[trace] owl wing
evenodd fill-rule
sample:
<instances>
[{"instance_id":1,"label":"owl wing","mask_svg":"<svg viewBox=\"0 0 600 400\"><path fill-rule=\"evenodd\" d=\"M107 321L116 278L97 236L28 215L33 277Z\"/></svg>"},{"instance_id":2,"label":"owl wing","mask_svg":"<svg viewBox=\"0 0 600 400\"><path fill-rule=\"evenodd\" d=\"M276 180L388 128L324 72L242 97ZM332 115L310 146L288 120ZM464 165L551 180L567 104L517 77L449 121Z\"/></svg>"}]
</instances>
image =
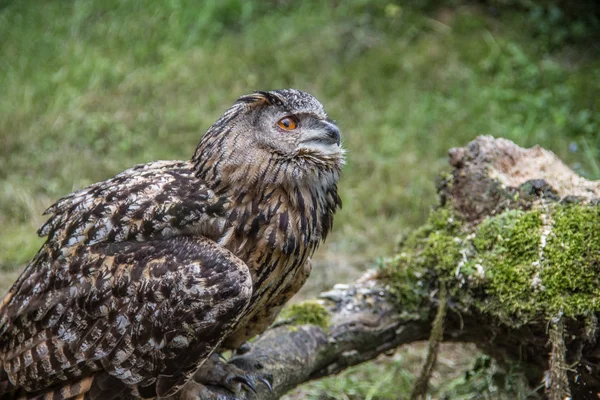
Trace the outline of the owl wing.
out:
<instances>
[{"instance_id":1,"label":"owl wing","mask_svg":"<svg viewBox=\"0 0 600 400\"><path fill-rule=\"evenodd\" d=\"M166 396L175 392L215 349L234 326L238 317L248 305L252 290L251 278L247 266L230 252L209 239L189 236L142 242L100 243L78 247L72 255L42 260L33 273L22 279L4 301L0 314L0 387L40 393L50 390L72 393L73 389L102 393L103 385L114 392L114 385L106 385L107 377L138 393Z\"/></svg>"},{"instance_id":2,"label":"owl wing","mask_svg":"<svg viewBox=\"0 0 600 400\"><path fill-rule=\"evenodd\" d=\"M73 193L59 200L44 213L50 216L46 223L38 231L39 236L47 236L47 245L54 253L80 245L104 242L141 241L168 237L185 232L190 225L198 225L221 212L227 199L218 197L195 175L189 162L171 161L160 161L147 164L142 164L127 170L106 181L96 183Z\"/></svg>"}]
</instances>

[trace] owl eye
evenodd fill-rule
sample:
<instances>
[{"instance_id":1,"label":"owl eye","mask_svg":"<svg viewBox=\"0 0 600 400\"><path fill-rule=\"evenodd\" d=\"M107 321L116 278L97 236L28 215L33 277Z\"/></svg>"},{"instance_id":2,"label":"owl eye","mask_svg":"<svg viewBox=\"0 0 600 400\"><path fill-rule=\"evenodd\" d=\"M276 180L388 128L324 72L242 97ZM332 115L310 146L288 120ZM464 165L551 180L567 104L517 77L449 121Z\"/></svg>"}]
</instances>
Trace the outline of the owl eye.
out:
<instances>
[{"instance_id":1,"label":"owl eye","mask_svg":"<svg viewBox=\"0 0 600 400\"><path fill-rule=\"evenodd\" d=\"M284 130L289 131L293 130L297 128L298 123L296 118L292 116L288 116L281 119L277 122L277 124L280 128Z\"/></svg>"}]
</instances>

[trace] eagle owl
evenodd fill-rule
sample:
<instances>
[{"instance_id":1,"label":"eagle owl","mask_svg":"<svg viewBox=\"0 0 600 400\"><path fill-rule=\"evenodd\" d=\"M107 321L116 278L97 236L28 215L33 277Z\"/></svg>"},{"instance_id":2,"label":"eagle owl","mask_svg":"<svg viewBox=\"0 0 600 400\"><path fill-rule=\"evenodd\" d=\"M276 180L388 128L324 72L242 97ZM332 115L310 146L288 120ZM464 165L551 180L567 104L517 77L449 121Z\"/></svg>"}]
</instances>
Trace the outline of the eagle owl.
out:
<instances>
[{"instance_id":1,"label":"eagle owl","mask_svg":"<svg viewBox=\"0 0 600 400\"><path fill-rule=\"evenodd\" d=\"M344 160L339 131L315 97L296 89L257 92L240 97L205 133L190 161L159 161L133 167L108 180L91 185L62 198L46 211L50 218L39 230L46 242L0 303L0 395L11 398L111 399L184 397L191 382L214 381L217 371L224 370L223 381L232 383L226 364L217 368L216 351L235 348L270 325L285 302L303 285L310 271L310 257L332 228L334 212L342 205L336 187ZM252 385L242 376L240 382Z\"/></svg>"}]
</instances>

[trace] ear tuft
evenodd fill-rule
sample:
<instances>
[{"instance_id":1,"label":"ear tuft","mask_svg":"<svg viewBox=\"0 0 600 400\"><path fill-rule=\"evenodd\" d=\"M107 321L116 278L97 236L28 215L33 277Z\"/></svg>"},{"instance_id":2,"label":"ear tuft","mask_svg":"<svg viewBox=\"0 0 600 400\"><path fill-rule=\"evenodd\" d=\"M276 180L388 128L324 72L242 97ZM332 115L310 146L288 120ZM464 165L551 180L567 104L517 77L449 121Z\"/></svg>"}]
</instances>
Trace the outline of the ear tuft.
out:
<instances>
[{"instance_id":1,"label":"ear tuft","mask_svg":"<svg viewBox=\"0 0 600 400\"><path fill-rule=\"evenodd\" d=\"M252 106L269 105L276 105L280 106L284 104L280 97L275 94L271 92L263 91L256 91L256 92L246 95L240 97L236 102L239 103L244 103L248 104Z\"/></svg>"}]
</instances>

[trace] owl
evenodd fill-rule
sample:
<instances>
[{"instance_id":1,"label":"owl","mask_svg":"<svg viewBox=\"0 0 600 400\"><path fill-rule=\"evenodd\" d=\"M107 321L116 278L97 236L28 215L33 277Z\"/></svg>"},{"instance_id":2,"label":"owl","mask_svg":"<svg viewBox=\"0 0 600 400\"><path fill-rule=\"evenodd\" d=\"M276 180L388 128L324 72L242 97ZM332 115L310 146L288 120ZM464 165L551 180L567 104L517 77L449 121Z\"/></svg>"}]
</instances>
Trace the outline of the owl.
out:
<instances>
[{"instance_id":1,"label":"owl","mask_svg":"<svg viewBox=\"0 0 600 400\"><path fill-rule=\"evenodd\" d=\"M48 239L0 303L0 394L7 398L90 399L195 398L203 384L218 383L228 387L251 386L255 381L215 356L220 352L237 347L269 327L286 301L300 289L310 273L310 257L331 231L335 212L342 206L337 187L344 158L339 131L316 98L296 89L257 92L240 97L204 134L190 161L159 161L135 166L103 182L96 183L64 197L47 210L48 219L38 233Z\"/></svg>"}]
</instances>

